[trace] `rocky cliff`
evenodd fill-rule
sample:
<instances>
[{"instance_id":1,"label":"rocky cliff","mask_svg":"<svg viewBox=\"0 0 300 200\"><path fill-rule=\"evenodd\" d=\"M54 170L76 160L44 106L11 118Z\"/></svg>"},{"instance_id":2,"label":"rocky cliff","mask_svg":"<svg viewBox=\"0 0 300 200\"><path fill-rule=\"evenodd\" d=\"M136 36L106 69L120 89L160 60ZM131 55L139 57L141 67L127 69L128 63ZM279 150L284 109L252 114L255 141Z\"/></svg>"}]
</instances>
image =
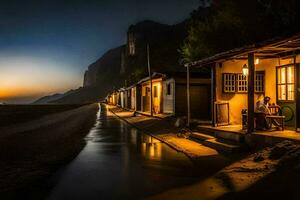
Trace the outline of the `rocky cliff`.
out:
<instances>
[{"instance_id":1,"label":"rocky cliff","mask_svg":"<svg viewBox=\"0 0 300 200\"><path fill-rule=\"evenodd\" d=\"M72 94L63 96L63 97L52 102L57 103L71 103L90 102L98 100L105 97L108 92L114 89L117 89L125 85L129 86L147 75L147 44L150 48L150 59L152 72L153 71L164 73L167 72L175 72L184 71L184 69L179 63L180 55L178 51L179 48L187 34L187 21L176 25L166 25L151 21L143 21L129 27L127 34L127 42L123 45L108 51L99 59L88 67L88 68L84 75L83 88L76 90Z\"/></svg>"},{"instance_id":2,"label":"rocky cliff","mask_svg":"<svg viewBox=\"0 0 300 200\"><path fill-rule=\"evenodd\" d=\"M151 21L144 21L129 27L127 35L127 43L120 47L110 50L97 61L89 66L87 71L85 72L84 81L84 87L97 86L101 85L109 78L111 84L113 80L114 85L109 85L117 87L124 83L125 79L130 82L130 76L134 75L138 71L141 76L147 74L147 46L149 43L150 51L150 58L152 71L165 72L182 71L183 69L179 62L180 55L179 55L178 50L186 35L187 30L186 27L186 22L175 25L166 25Z\"/></svg>"},{"instance_id":3,"label":"rocky cliff","mask_svg":"<svg viewBox=\"0 0 300 200\"><path fill-rule=\"evenodd\" d=\"M84 78L84 87L101 86L99 85L105 84L107 80L111 83L119 83L116 79L120 73L121 63L121 57L123 50L124 52L125 45L112 49L107 52L99 59L88 67L88 69L85 73Z\"/></svg>"}]
</instances>

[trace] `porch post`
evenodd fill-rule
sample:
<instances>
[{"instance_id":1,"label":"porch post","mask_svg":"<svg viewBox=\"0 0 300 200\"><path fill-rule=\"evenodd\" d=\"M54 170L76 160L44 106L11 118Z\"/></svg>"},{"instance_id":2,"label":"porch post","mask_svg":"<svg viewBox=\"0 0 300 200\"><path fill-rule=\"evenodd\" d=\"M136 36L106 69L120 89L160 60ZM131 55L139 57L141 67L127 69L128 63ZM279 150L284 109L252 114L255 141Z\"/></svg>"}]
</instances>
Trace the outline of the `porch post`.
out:
<instances>
[{"instance_id":1,"label":"porch post","mask_svg":"<svg viewBox=\"0 0 300 200\"><path fill-rule=\"evenodd\" d=\"M152 94L153 96L152 85L152 76L151 72L150 59L150 48L148 43L147 45L147 60L148 70L150 81L150 113L152 117L153 115L153 98Z\"/></svg>"},{"instance_id":2,"label":"porch post","mask_svg":"<svg viewBox=\"0 0 300 200\"><path fill-rule=\"evenodd\" d=\"M297 89L300 88L300 71L299 66L300 68L299 64L296 64L296 56L294 56L294 69L295 75L296 91L296 114L295 112L296 116L296 126L295 124L296 132L299 133L300 131L300 91Z\"/></svg>"},{"instance_id":3,"label":"porch post","mask_svg":"<svg viewBox=\"0 0 300 200\"><path fill-rule=\"evenodd\" d=\"M254 53L249 53L248 56L248 71L249 69L248 76L248 122L247 133L250 134L254 131L254 84L255 72Z\"/></svg>"},{"instance_id":4,"label":"porch post","mask_svg":"<svg viewBox=\"0 0 300 200\"><path fill-rule=\"evenodd\" d=\"M216 127L215 109L216 95L216 66L219 64L217 63L214 64L216 65L212 66L211 71L211 115L212 123L213 127Z\"/></svg>"},{"instance_id":5,"label":"porch post","mask_svg":"<svg viewBox=\"0 0 300 200\"><path fill-rule=\"evenodd\" d=\"M191 116L190 109L190 78L189 65L187 65L186 69L187 67L187 126L190 127L190 120Z\"/></svg>"}]
</instances>

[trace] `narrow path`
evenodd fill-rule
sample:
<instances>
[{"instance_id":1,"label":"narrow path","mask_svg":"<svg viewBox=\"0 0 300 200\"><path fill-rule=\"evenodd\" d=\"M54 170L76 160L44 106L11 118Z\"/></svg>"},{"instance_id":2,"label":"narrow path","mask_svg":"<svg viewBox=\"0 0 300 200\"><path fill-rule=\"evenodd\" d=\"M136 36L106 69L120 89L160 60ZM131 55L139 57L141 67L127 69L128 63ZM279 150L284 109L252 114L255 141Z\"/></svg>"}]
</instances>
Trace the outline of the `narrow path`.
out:
<instances>
[{"instance_id":1,"label":"narrow path","mask_svg":"<svg viewBox=\"0 0 300 200\"><path fill-rule=\"evenodd\" d=\"M157 140L147 135L141 133L136 129L119 119L109 112L105 106L101 106L96 124L87 137L87 145L74 161L54 175L51 181L58 183L50 193L47 199L51 200L70 199L74 200L81 199L139 199L157 194L166 191L170 189L192 184L197 181L199 172L190 160L185 155L174 150Z\"/></svg>"}]
</instances>

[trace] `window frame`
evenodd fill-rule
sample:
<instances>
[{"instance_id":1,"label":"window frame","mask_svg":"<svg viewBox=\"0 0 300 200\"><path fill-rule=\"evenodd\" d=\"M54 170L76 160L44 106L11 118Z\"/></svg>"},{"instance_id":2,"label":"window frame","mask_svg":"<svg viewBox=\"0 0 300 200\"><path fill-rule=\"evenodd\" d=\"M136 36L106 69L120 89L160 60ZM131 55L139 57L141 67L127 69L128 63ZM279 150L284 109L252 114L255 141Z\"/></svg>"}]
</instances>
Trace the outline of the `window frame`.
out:
<instances>
[{"instance_id":1,"label":"window frame","mask_svg":"<svg viewBox=\"0 0 300 200\"><path fill-rule=\"evenodd\" d=\"M236 80L235 78L236 82L236 93L241 94L247 94L248 92L248 80L246 76L245 76L241 73L236 73ZM246 84L247 85L242 87L246 87L246 91L240 91L239 89L240 85L239 87L239 81L242 81L246 83ZM239 76L244 77L246 77L246 80L239 80Z\"/></svg>"},{"instance_id":2,"label":"window frame","mask_svg":"<svg viewBox=\"0 0 300 200\"><path fill-rule=\"evenodd\" d=\"M236 93L236 74L234 73L222 73L222 89L223 93L227 93L229 94ZM228 75L233 75L234 79L234 90L230 91L225 91L225 76ZM229 87L233 87L233 86L228 86ZM229 81L228 79L227 81Z\"/></svg>"},{"instance_id":3,"label":"window frame","mask_svg":"<svg viewBox=\"0 0 300 200\"><path fill-rule=\"evenodd\" d=\"M264 94L265 92L265 71L256 71L255 73L254 88L255 93L260 94ZM262 85L262 91L258 91L256 90L257 86L256 84L257 80L257 75L263 75L262 78L263 76Z\"/></svg>"},{"instance_id":4,"label":"window frame","mask_svg":"<svg viewBox=\"0 0 300 200\"><path fill-rule=\"evenodd\" d=\"M285 65L277 66L276 69L276 101L282 103L292 103L296 102L296 78L295 80L296 72L296 64L287 64ZM279 95L278 86L281 85L285 85L286 94L286 98L285 100L281 100L277 97L279 97L278 93ZM285 83L278 83L278 70L281 68L285 68ZM287 68L289 67L293 67L294 78L293 83L288 83L287 74ZM293 100L288 100L288 85L294 85Z\"/></svg>"},{"instance_id":5,"label":"window frame","mask_svg":"<svg viewBox=\"0 0 300 200\"><path fill-rule=\"evenodd\" d=\"M243 76L242 73L222 73L222 92L224 93L231 94L235 93L236 94L247 94L248 92L248 88L245 90L247 91L239 91L239 81L238 77L241 76ZM233 91L227 92L229 91L225 91L225 87L224 80L225 75L229 75L227 74L234 75L235 78L234 79L235 90ZM255 71L255 77L254 84L256 84L256 76L258 74L263 75L262 86L263 90L261 91L257 91L256 89L256 85L254 87L255 93L258 94L264 94L265 92L265 71L261 70L262 71ZM248 79L246 80L241 80L246 82L246 87L249 87L248 86Z\"/></svg>"}]
</instances>

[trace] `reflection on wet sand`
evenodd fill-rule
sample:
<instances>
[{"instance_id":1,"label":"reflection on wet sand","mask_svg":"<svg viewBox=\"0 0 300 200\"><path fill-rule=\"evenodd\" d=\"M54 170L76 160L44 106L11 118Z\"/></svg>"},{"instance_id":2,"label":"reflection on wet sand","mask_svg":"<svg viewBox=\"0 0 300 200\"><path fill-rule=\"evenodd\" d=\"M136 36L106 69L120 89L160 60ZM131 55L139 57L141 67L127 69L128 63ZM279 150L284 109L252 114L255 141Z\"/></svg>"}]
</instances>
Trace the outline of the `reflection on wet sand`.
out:
<instances>
[{"instance_id":1,"label":"reflection on wet sand","mask_svg":"<svg viewBox=\"0 0 300 200\"><path fill-rule=\"evenodd\" d=\"M87 145L74 161L71 162L66 168L61 170L54 178L54 182L58 182L47 199L55 200L66 199L87 199L91 200L95 199L140 199L147 196L159 193L176 186L181 186L192 182L197 178L194 175L193 165L189 159L184 155L173 150L163 143L156 139L141 132L115 117L103 106L99 111L98 119L93 129L90 132L86 139ZM185 173L187 169L191 172L189 176Z\"/></svg>"},{"instance_id":2,"label":"reflection on wet sand","mask_svg":"<svg viewBox=\"0 0 300 200\"><path fill-rule=\"evenodd\" d=\"M138 130L134 128L131 128L130 131L129 138L130 136L130 141L127 141L134 145L139 145L141 149L140 151L143 157L143 158L148 159L155 160L159 160L161 159L162 149L162 144L160 141L149 135L138 133Z\"/></svg>"},{"instance_id":3,"label":"reflection on wet sand","mask_svg":"<svg viewBox=\"0 0 300 200\"><path fill-rule=\"evenodd\" d=\"M146 158L153 160L160 160L161 158L161 154L162 152L161 143L157 140L152 137L148 136L143 139L145 139L143 143L141 143L142 147L142 155Z\"/></svg>"}]
</instances>

